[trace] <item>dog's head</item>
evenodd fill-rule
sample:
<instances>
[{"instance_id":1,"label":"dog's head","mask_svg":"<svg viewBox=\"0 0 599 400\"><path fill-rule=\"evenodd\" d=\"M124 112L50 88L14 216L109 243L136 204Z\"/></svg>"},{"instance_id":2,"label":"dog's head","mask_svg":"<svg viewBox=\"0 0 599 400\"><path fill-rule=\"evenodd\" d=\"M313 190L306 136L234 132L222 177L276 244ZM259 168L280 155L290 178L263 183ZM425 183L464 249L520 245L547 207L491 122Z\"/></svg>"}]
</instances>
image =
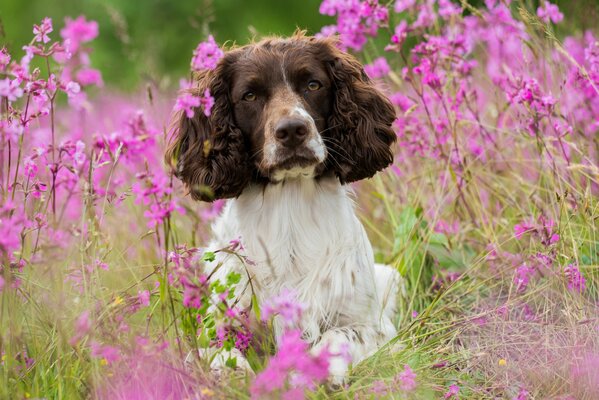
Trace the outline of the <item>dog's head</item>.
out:
<instances>
[{"instance_id":1,"label":"dog's head","mask_svg":"<svg viewBox=\"0 0 599 400\"><path fill-rule=\"evenodd\" d=\"M166 156L167 163L175 169L177 175L189 188L193 198L209 201L238 196L251 181L278 182L282 180L300 177L317 177L329 173L335 174L343 184L370 177L393 162L393 154L390 147L397 137L391 127L395 117L395 111L388 99L377 89L365 74L359 61L354 57L339 50L334 38L320 39L298 35L288 39L268 39L228 51L214 70L203 71L198 77L192 92L198 95L209 89L215 101L209 118L199 109L191 119L182 112L176 113L173 123L173 134Z\"/></svg>"}]
</instances>

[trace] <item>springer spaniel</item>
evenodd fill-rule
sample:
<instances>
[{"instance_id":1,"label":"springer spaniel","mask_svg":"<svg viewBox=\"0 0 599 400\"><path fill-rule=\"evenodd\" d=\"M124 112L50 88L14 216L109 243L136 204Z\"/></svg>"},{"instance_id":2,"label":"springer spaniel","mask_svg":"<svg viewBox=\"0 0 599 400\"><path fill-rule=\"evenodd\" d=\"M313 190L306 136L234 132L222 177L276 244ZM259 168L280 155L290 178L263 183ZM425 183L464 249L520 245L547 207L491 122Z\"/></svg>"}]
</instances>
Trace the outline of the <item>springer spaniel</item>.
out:
<instances>
[{"instance_id":1,"label":"springer spaniel","mask_svg":"<svg viewBox=\"0 0 599 400\"><path fill-rule=\"evenodd\" d=\"M237 257L220 253L213 266L222 264L214 276L222 279L230 270L238 270L245 279L249 277L258 300L262 301L287 289L293 290L306 308L301 321L304 337L315 351L327 345L332 353L348 351L354 364L361 361L395 336L395 298L399 282L398 274L392 268L374 263L373 250L362 225L355 213L349 183L370 177L393 162L391 146L397 138L391 126L395 118L394 107L366 76L359 61L336 47L336 39L307 37L300 33L289 39L275 38L229 50L214 69L202 72L191 91L199 96L208 88L216 101L209 118L199 110L191 120L182 113L175 115L173 137L165 158L196 200L230 199L213 226L214 238L210 248L226 248L231 240L240 237L251 265L244 266ZM331 360L330 369L332 382L343 382L348 369L347 357L339 355ZM250 306L250 290L239 293L242 305Z\"/></svg>"}]
</instances>

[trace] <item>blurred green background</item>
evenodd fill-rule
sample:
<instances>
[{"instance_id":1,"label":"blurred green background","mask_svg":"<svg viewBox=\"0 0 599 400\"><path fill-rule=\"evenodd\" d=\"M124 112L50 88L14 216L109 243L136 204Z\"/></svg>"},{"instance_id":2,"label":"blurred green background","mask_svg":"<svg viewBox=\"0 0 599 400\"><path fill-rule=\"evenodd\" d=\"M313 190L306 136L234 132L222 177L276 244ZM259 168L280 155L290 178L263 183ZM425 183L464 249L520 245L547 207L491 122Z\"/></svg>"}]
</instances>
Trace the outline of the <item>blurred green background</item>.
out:
<instances>
[{"instance_id":1,"label":"blurred green background","mask_svg":"<svg viewBox=\"0 0 599 400\"><path fill-rule=\"evenodd\" d=\"M105 83L123 90L135 90L141 82L153 81L161 86L176 86L178 79L187 73L193 49L211 32L219 43L230 41L245 43L255 35L279 34L288 35L298 27L305 28L311 33L318 32L323 25L335 23L333 18L320 15L317 11L322 0L82 0L0 0L0 47L5 45L14 56L22 57L20 48L32 39L32 25L40 22L44 16L52 17L55 29L51 37L58 40L65 16L77 17L82 14L100 24L100 37L93 42L92 66L101 70ZM564 27L559 27L570 32L597 27L599 0L562 0L556 1L566 16ZM535 9L540 0L524 0L531 9ZM484 0L473 0L471 4L480 5Z\"/></svg>"}]
</instances>

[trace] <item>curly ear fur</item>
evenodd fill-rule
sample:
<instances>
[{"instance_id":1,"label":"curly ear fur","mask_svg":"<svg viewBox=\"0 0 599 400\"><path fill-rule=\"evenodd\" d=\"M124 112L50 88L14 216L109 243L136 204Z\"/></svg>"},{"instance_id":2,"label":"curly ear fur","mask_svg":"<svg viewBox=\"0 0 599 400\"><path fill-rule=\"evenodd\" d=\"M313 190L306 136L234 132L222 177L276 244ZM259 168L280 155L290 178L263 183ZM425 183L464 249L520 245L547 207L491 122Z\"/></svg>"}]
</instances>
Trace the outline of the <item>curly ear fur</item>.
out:
<instances>
[{"instance_id":1,"label":"curly ear fur","mask_svg":"<svg viewBox=\"0 0 599 400\"><path fill-rule=\"evenodd\" d=\"M175 175L185 183L193 199L207 201L239 196L251 178L251 169L245 140L241 131L234 125L229 95L229 79L226 73L227 61L222 59L216 69L201 73L197 78L195 87L188 90L195 95L202 96L207 87L215 100L210 117L205 116L202 109L196 108L194 118L188 118L183 111L177 112L172 119L172 135L165 155L166 163L174 169Z\"/></svg>"},{"instance_id":2,"label":"curly ear fur","mask_svg":"<svg viewBox=\"0 0 599 400\"><path fill-rule=\"evenodd\" d=\"M354 57L337 49L333 40L327 39L322 42L326 47L327 58L325 62L332 81L332 87L334 91L333 110L328 121L328 129L325 133L331 140L325 140L332 150L328 155L334 159L330 166L342 183L352 182L371 177L377 172L385 168L393 162L393 153L390 146L396 141L396 135L391 126L396 117L393 105L374 85L366 75L360 62Z\"/></svg>"}]
</instances>

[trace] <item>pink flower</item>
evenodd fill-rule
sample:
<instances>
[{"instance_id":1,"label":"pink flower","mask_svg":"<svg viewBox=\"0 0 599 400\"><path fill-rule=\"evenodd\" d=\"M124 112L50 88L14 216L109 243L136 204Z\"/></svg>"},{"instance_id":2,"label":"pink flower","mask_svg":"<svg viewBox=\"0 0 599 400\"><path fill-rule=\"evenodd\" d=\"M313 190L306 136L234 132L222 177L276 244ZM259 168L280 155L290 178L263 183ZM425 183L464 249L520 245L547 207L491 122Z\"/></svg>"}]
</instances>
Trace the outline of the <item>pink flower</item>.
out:
<instances>
[{"instance_id":1,"label":"pink flower","mask_svg":"<svg viewBox=\"0 0 599 400\"><path fill-rule=\"evenodd\" d=\"M91 349L91 356L97 358L101 358L105 359L109 363L113 363L119 361L121 357L119 349L115 347L106 345L104 346L93 340L90 345Z\"/></svg>"},{"instance_id":2,"label":"pink flower","mask_svg":"<svg viewBox=\"0 0 599 400\"><path fill-rule=\"evenodd\" d=\"M89 42L97 37L99 33L98 24L96 21L87 21L85 17L82 15L74 20L69 17L65 18L65 26L60 32L61 37L65 40L65 46L72 54L78 50L81 43Z\"/></svg>"},{"instance_id":3,"label":"pink flower","mask_svg":"<svg viewBox=\"0 0 599 400\"><path fill-rule=\"evenodd\" d=\"M520 388L520 389L517 396L512 399L515 400L527 400L529 397L529 393L526 389L522 388Z\"/></svg>"},{"instance_id":4,"label":"pink flower","mask_svg":"<svg viewBox=\"0 0 599 400\"><path fill-rule=\"evenodd\" d=\"M389 74L390 70L390 66L388 65L387 60L383 57L378 57L370 64L364 65L364 70L369 77L374 79L375 78L380 78L385 76Z\"/></svg>"},{"instance_id":5,"label":"pink flower","mask_svg":"<svg viewBox=\"0 0 599 400\"><path fill-rule=\"evenodd\" d=\"M514 232L517 239L521 239L524 234L530 232L534 230L534 226L532 224L523 221L523 222L514 226Z\"/></svg>"},{"instance_id":6,"label":"pink flower","mask_svg":"<svg viewBox=\"0 0 599 400\"><path fill-rule=\"evenodd\" d=\"M144 307L145 307L149 306L150 302L150 294L149 290L140 290L142 291L138 291L138 300L140 305Z\"/></svg>"},{"instance_id":7,"label":"pink flower","mask_svg":"<svg viewBox=\"0 0 599 400\"><path fill-rule=\"evenodd\" d=\"M584 277L576 264L570 264L564 268L565 275L568 280L568 286L567 286L569 290L574 291L581 293L585 290L586 286L586 281Z\"/></svg>"},{"instance_id":8,"label":"pink flower","mask_svg":"<svg viewBox=\"0 0 599 400\"><path fill-rule=\"evenodd\" d=\"M262 311L262 319L265 321L275 315L280 315L287 326L291 326L299 322L302 314L306 306L298 302L297 298L297 294L294 290L283 289L280 294L265 301Z\"/></svg>"},{"instance_id":9,"label":"pink flower","mask_svg":"<svg viewBox=\"0 0 599 400\"><path fill-rule=\"evenodd\" d=\"M449 390L444 394L444 399L449 399L451 398L458 399L458 395L460 388L458 385L454 384L453 384L449 386Z\"/></svg>"},{"instance_id":10,"label":"pink flower","mask_svg":"<svg viewBox=\"0 0 599 400\"><path fill-rule=\"evenodd\" d=\"M201 209L200 214L202 220L206 221L210 221L214 219L219 215L223 208L226 203L225 200L219 199L207 205L207 208Z\"/></svg>"},{"instance_id":11,"label":"pink flower","mask_svg":"<svg viewBox=\"0 0 599 400\"><path fill-rule=\"evenodd\" d=\"M324 381L328 376L329 361L330 353L325 349L317 355L311 355L307 343L301 340L301 330L292 330L284 333L280 340L279 347L275 356L271 357L267 366L261 373L257 375L251 386L250 390L253 399L262 398L278 392L283 399L287 395L300 395L306 390L313 390L319 382ZM291 389L287 392L282 392L286 387Z\"/></svg>"},{"instance_id":12,"label":"pink flower","mask_svg":"<svg viewBox=\"0 0 599 400\"><path fill-rule=\"evenodd\" d=\"M2 292L2 289L3 291L5 285L5 281L2 275L0 273L0 292Z\"/></svg>"},{"instance_id":13,"label":"pink flower","mask_svg":"<svg viewBox=\"0 0 599 400\"><path fill-rule=\"evenodd\" d=\"M87 310L80 314L80 315L77 319L75 326L75 335L69 340L69 344L73 346L77 344L91 329L91 323L89 317L91 313Z\"/></svg>"},{"instance_id":14,"label":"pink flower","mask_svg":"<svg viewBox=\"0 0 599 400\"><path fill-rule=\"evenodd\" d=\"M33 33L35 34L34 40L37 42L48 43L50 39L47 34L53 32L52 22L51 18L47 17L42 20L41 25L34 25L33 29Z\"/></svg>"},{"instance_id":15,"label":"pink flower","mask_svg":"<svg viewBox=\"0 0 599 400\"><path fill-rule=\"evenodd\" d=\"M103 82L101 74L97 69L90 68L84 67L77 72L76 76L76 80L83 86L94 85L101 87L103 86Z\"/></svg>"},{"instance_id":16,"label":"pink flower","mask_svg":"<svg viewBox=\"0 0 599 400\"><path fill-rule=\"evenodd\" d=\"M395 379L399 386L402 391L411 391L415 389L417 385L415 379L416 379L416 375L407 363L404 366L404 370L397 375Z\"/></svg>"},{"instance_id":17,"label":"pink flower","mask_svg":"<svg viewBox=\"0 0 599 400\"><path fill-rule=\"evenodd\" d=\"M537 9L537 16L546 23L553 22L555 25L563 20L564 16L559 10L558 6L549 2L549 1L545 0L543 6Z\"/></svg>"},{"instance_id":18,"label":"pink flower","mask_svg":"<svg viewBox=\"0 0 599 400\"><path fill-rule=\"evenodd\" d=\"M0 70L4 70L9 63L10 63L11 57L5 47L4 46L1 50L0 48Z\"/></svg>"},{"instance_id":19,"label":"pink flower","mask_svg":"<svg viewBox=\"0 0 599 400\"><path fill-rule=\"evenodd\" d=\"M171 216L172 212L176 210L177 211L182 214L184 214L185 210L177 204L176 200L172 199L172 200L164 202L151 204L150 209L145 211L144 215L148 220L147 226L152 229L156 225L160 225L166 219Z\"/></svg>"},{"instance_id":20,"label":"pink flower","mask_svg":"<svg viewBox=\"0 0 599 400\"><path fill-rule=\"evenodd\" d=\"M214 100L211 95L209 90L207 88L203 97L195 96L190 93L185 92L177 98L174 108L174 111L183 110L188 118L193 118L195 114L195 109L201 106L205 115L210 116L212 108L214 104Z\"/></svg>"},{"instance_id":21,"label":"pink flower","mask_svg":"<svg viewBox=\"0 0 599 400\"><path fill-rule=\"evenodd\" d=\"M397 47L401 47L407 36L408 29L408 25L406 21L402 20L395 28L394 34L391 38L391 42L397 46Z\"/></svg>"},{"instance_id":22,"label":"pink flower","mask_svg":"<svg viewBox=\"0 0 599 400\"><path fill-rule=\"evenodd\" d=\"M31 157L26 157L24 160L24 171L26 176L30 179L34 178L37 174L38 170L38 167Z\"/></svg>"},{"instance_id":23,"label":"pink flower","mask_svg":"<svg viewBox=\"0 0 599 400\"><path fill-rule=\"evenodd\" d=\"M518 291L522 291L526 290L530 280L535 271L534 269L530 267L525 263L517 267L514 278L514 282Z\"/></svg>"},{"instance_id":24,"label":"pink flower","mask_svg":"<svg viewBox=\"0 0 599 400\"><path fill-rule=\"evenodd\" d=\"M203 110L203 111L206 116L210 116L211 114L212 107L214 106L214 99L211 95L209 89L206 89L202 98L201 99L201 103Z\"/></svg>"},{"instance_id":25,"label":"pink flower","mask_svg":"<svg viewBox=\"0 0 599 400\"><path fill-rule=\"evenodd\" d=\"M12 80L8 78L4 78L6 79L0 80L0 97L5 97L11 102L15 101L23 95L23 90L20 86L20 82L16 79Z\"/></svg>"},{"instance_id":26,"label":"pink flower","mask_svg":"<svg viewBox=\"0 0 599 400\"><path fill-rule=\"evenodd\" d=\"M200 71L206 69L212 69L216 68L218 62L224 55L224 53L216 43L212 35L210 35L207 41L199 43L194 51L191 63L191 66L194 71Z\"/></svg>"},{"instance_id":27,"label":"pink flower","mask_svg":"<svg viewBox=\"0 0 599 400\"><path fill-rule=\"evenodd\" d=\"M412 9L416 4L416 0L396 0L395 4L394 5L394 10L396 13L400 13L404 11Z\"/></svg>"},{"instance_id":28,"label":"pink flower","mask_svg":"<svg viewBox=\"0 0 599 400\"><path fill-rule=\"evenodd\" d=\"M78 140L75 146L76 146L75 151L73 154L73 159L78 166L80 166L84 164L86 160L85 149L85 145L82 141Z\"/></svg>"},{"instance_id":29,"label":"pink flower","mask_svg":"<svg viewBox=\"0 0 599 400\"><path fill-rule=\"evenodd\" d=\"M177 98L177 99L174 107L175 111L184 110L187 118L193 118L195 114L194 109L200 106L201 102L201 98L194 96L190 93L184 93Z\"/></svg>"},{"instance_id":30,"label":"pink flower","mask_svg":"<svg viewBox=\"0 0 599 400\"><path fill-rule=\"evenodd\" d=\"M447 20L456 15L460 15L462 11L460 7L450 1L452 0L439 0L439 11L438 9L439 14L442 18Z\"/></svg>"}]
</instances>

